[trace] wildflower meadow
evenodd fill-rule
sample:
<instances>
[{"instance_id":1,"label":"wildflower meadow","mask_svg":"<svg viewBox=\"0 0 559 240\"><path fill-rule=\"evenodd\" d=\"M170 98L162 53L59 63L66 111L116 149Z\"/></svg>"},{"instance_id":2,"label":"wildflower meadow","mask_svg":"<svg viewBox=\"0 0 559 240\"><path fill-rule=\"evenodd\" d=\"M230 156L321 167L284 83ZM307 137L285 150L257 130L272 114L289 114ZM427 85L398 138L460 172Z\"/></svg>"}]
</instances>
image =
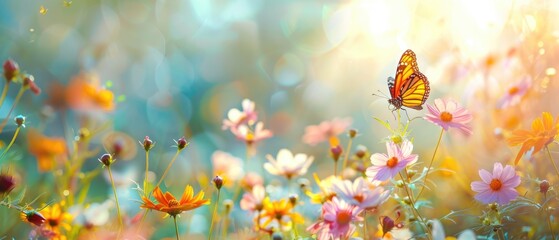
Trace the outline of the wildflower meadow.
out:
<instances>
[{"instance_id":1,"label":"wildflower meadow","mask_svg":"<svg viewBox=\"0 0 559 240\"><path fill-rule=\"evenodd\" d=\"M0 239L269 239L368 240L387 239L468 240L559 239L559 199L556 188L559 183L559 79L559 23L553 19L559 11L558 1L391 1L369 0L328 1L198 0L60 0L54 1L8 0L0 2Z\"/></svg>"}]
</instances>

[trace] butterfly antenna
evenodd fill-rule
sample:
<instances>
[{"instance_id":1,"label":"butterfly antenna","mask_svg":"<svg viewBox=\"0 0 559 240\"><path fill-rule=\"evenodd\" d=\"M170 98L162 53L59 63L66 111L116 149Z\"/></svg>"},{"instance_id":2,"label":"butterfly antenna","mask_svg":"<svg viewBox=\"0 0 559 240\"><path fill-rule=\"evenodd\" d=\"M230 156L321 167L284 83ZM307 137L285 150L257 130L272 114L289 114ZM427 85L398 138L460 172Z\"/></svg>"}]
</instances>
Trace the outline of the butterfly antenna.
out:
<instances>
[{"instance_id":1,"label":"butterfly antenna","mask_svg":"<svg viewBox=\"0 0 559 240\"><path fill-rule=\"evenodd\" d=\"M376 94L374 93L371 95L383 98L390 99L388 96L379 90L376 91L380 94Z\"/></svg>"},{"instance_id":2,"label":"butterfly antenna","mask_svg":"<svg viewBox=\"0 0 559 240\"><path fill-rule=\"evenodd\" d=\"M405 113L408 120L409 123L411 121L408 114L407 110L404 108L401 109L405 112Z\"/></svg>"}]
</instances>

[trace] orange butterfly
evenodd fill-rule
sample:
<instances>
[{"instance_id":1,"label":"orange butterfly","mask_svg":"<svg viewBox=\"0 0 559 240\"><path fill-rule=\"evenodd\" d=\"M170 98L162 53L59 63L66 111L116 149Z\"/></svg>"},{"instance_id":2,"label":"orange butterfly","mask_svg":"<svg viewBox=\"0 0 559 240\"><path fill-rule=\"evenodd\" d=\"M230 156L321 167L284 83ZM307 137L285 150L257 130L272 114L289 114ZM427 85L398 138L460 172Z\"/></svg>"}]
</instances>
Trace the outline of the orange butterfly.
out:
<instances>
[{"instance_id":1,"label":"orange butterfly","mask_svg":"<svg viewBox=\"0 0 559 240\"><path fill-rule=\"evenodd\" d=\"M430 91L429 82L426 76L420 72L417 65L416 56L413 51L408 49L402 55L397 68L395 79L391 77L388 78L388 85L391 97L388 101L392 106L393 104L395 110L405 107L421 110L423 105L429 96Z\"/></svg>"}]
</instances>

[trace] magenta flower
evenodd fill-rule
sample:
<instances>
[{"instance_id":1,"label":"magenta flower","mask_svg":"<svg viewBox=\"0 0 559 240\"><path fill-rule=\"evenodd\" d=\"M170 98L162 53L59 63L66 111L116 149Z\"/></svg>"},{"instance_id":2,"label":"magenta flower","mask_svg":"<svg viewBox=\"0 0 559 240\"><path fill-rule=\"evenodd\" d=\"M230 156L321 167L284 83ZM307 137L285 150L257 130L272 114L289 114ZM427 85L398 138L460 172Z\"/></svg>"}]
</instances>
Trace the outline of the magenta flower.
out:
<instances>
[{"instance_id":1,"label":"magenta flower","mask_svg":"<svg viewBox=\"0 0 559 240\"><path fill-rule=\"evenodd\" d=\"M475 199L483 203L487 204L495 202L502 205L506 204L515 199L519 195L515 188L522 182L512 166L508 165L503 168L502 163L495 163L494 165L493 174L483 169L478 172L482 180L483 181L476 181L471 183L471 189L479 194L475 195Z\"/></svg>"},{"instance_id":2,"label":"magenta flower","mask_svg":"<svg viewBox=\"0 0 559 240\"><path fill-rule=\"evenodd\" d=\"M327 141L337 141L337 136L342 133L345 132L352 122L352 118L336 118L330 121L322 121L319 125L315 125L307 126L305 130L305 133L303 137L303 142L310 145L315 145L322 142ZM337 145L336 143L331 145Z\"/></svg>"},{"instance_id":3,"label":"magenta flower","mask_svg":"<svg viewBox=\"0 0 559 240\"><path fill-rule=\"evenodd\" d=\"M471 127L467 125L472 119L472 115L468 111L468 110L459 105L457 102L451 99L435 99L434 106L427 104L427 107L429 112L424 118L429 121L441 127L446 131L450 128L456 128L464 134L469 135L472 133Z\"/></svg>"},{"instance_id":4,"label":"magenta flower","mask_svg":"<svg viewBox=\"0 0 559 240\"><path fill-rule=\"evenodd\" d=\"M236 128L240 125L243 124L253 125L257 121L258 117L255 111L255 103L247 98L242 101L242 111L238 109L234 108L229 110L227 115L227 119L224 119L222 129L224 130Z\"/></svg>"},{"instance_id":5,"label":"magenta flower","mask_svg":"<svg viewBox=\"0 0 559 240\"><path fill-rule=\"evenodd\" d=\"M330 239L347 239L352 235L356 228L354 222L364 220L358 216L362 211L359 207L349 204L335 197L330 201L324 203L322 207L322 219L308 227L307 231L317 235L317 239L323 240Z\"/></svg>"},{"instance_id":6,"label":"magenta flower","mask_svg":"<svg viewBox=\"0 0 559 240\"><path fill-rule=\"evenodd\" d=\"M353 205L360 207L362 209L371 209L377 207L381 204L385 202L389 197L390 191L385 190L381 187L377 187L373 189L368 184L363 178L359 177L352 182L348 180L341 181L334 183L333 189L336 193L338 197Z\"/></svg>"},{"instance_id":7,"label":"magenta flower","mask_svg":"<svg viewBox=\"0 0 559 240\"><path fill-rule=\"evenodd\" d=\"M394 177L397 174L409 164L412 164L416 162L418 158L418 154L411 154L413 148L413 144L409 141L405 139L400 146L392 142L387 142L386 145L388 154L384 154L376 153L371 156L371 163L374 165L366 169L366 175L372 180L384 181Z\"/></svg>"},{"instance_id":8,"label":"magenta flower","mask_svg":"<svg viewBox=\"0 0 559 240\"><path fill-rule=\"evenodd\" d=\"M497 103L497 107L501 109L518 104L522 98L528 91L532 84L531 77L529 76L525 76L521 81L513 85L508 88L506 93L503 97L499 99Z\"/></svg>"}]
</instances>

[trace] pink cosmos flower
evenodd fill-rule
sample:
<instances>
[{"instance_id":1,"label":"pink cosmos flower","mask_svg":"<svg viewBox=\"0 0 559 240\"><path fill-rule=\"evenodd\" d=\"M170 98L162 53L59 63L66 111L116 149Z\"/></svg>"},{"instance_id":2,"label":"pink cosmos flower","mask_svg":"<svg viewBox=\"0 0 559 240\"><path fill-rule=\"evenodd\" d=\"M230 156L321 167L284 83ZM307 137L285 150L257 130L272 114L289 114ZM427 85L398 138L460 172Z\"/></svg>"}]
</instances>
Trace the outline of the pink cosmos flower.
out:
<instances>
[{"instance_id":1,"label":"pink cosmos flower","mask_svg":"<svg viewBox=\"0 0 559 240\"><path fill-rule=\"evenodd\" d=\"M336 118L330 121L322 121L319 125L315 125L307 126L305 130L305 133L303 137L303 142L310 145L315 145L322 142L336 139L337 142L337 136L342 133L346 131L346 129L350 126L352 122L352 118ZM330 144L333 145L338 145L336 144Z\"/></svg>"},{"instance_id":2,"label":"pink cosmos flower","mask_svg":"<svg viewBox=\"0 0 559 240\"><path fill-rule=\"evenodd\" d=\"M497 107L501 109L518 104L522 98L528 91L532 84L531 77L529 76L525 76L521 81L511 86L507 89L507 91L504 96L499 99L497 103Z\"/></svg>"},{"instance_id":3,"label":"pink cosmos flower","mask_svg":"<svg viewBox=\"0 0 559 240\"><path fill-rule=\"evenodd\" d=\"M357 206L351 205L344 201L335 197L330 201L324 203L322 207L322 219L308 227L307 231L317 235L317 239L321 240L334 239L347 239L352 235L356 228L354 222L363 220L364 219L358 216L363 210Z\"/></svg>"},{"instance_id":4,"label":"pink cosmos flower","mask_svg":"<svg viewBox=\"0 0 559 240\"><path fill-rule=\"evenodd\" d=\"M371 189L367 182L363 178L359 177L360 178L355 179L353 183L351 181L347 180L337 182L332 186L338 197L353 205L360 207L362 209L371 209L376 207L385 202L389 197L390 191L386 190L386 191L381 187Z\"/></svg>"},{"instance_id":5,"label":"pink cosmos flower","mask_svg":"<svg viewBox=\"0 0 559 240\"><path fill-rule=\"evenodd\" d=\"M502 163L494 163L493 174L483 169L478 172L482 180L483 181L476 181L471 183L471 189L479 194L475 195L475 199L483 203L487 204L495 202L502 205L506 204L515 199L519 195L515 188L520 185L520 177L517 175L513 166L507 165L503 168Z\"/></svg>"},{"instance_id":6,"label":"pink cosmos flower","mask_svg":"<svg viewBox=\"0 0 559 240\"><path fill-rule=\"evenodd\" d=\"M241 181L241 185L245 190L252 191L253 188L258 185L263 185L264 183L264 181L262 177L257 173L252 172L248 172L243 178Z\"/></svg>"},{"instance_id":7,"label":"pink cosmos flower","mask_svg":"<svg viewBox=\"0 0 559 240\"><path fill-rule=\"evenodd\" d=\"M222 177L226 186L231 186L235 181L239 180L243 175L242 160L227 153L222 151L216 151L212 154L213 176L218 176Z\"/></svg>"},{"instance_id":8,"label":"pink cosmos flower","mask_svg":"<svg viewBox=\"0 0 559 240\"><path fill-rule=\"evenodd\" d=\"M373 181L377 180L380 181L384 181L394 177L397 174L409 164L412 164L416 162L418 158L418 154L411 154L413 148L413 144L405 138L400 146L392 142L387 142L386 145L388 154L384 154L376 153L371 156L371 162L373 166L369 167L366 171L366 175Z\"/></svg>"},{"instance_id":9,"label":"pink cosmos flower","mask_svg":"<svg viewBox=\"0 0 559 240\"><path fill-rule=\"evenodd\" d=\"M236 128L231 128L231 132L240 140L245 141L248 145L252 145L252 144L271 137L273 136L273 134L270 130L264 129L264 124L261 122L257 122L254 128L255 129L250 129L248 125L241 125Z\"/></svg>"},{"instance_id":10,"label":"pink cosmos flower","mask_svg":"<svg viewBox=\"0 0 559 240\"><path fill-rule=\"evenodd\" d=\"M241 209L249 211L261 211L263 208L263 202L266 196L265 188L261 185L257 185L253 187L251 192L246 192L243 196L242 200L240 201L240 205Z\"/></svg>"},{"instance_id":11,"label":"pink cosmos flower","mask_svg":"<svg viewBox=\"0 0 559 240\"><path fill-rule=\"evenodd\" d=\"M258 117L255 111L255 103L247 98L242 101L242 111L238 109L234 108L229 110L227 115L227 119L224 119L222 129L226 130L230 128L237 128L239 125L244 124L252 125L256 122Z\"/></svg>"},{"instance_id":12,"label":"pink cosmos flower","mask_svg":"<svg viewBox=\"0 0 559 240\"><path fill-rule=\"evenodd\" d=\"M264 164L264 168L272 175L280 175L284 176L289 179L296 176L304 175L313 161L313 157L305 154L298 153L300 154L293 155L291 151L287 149L282 149L278 152L276 160L270 155L265 156L269 162Z\"/></svg>"},{"instance_id":13,"label":"pink cosmos flower","mask_svg":"<svg viewBox=\"0 0 559 240\"><path fill-rule=\"evenodd\" d=\"M451 99L435 99L434 106L427 104L427 106L429 113L423 118L441 127L446 131L450 128L456 128L464 134L469 135L472 133L471 127L467 125L472 119L472 115L468 111L468 110L459 105L457 102Z\"/></svg>"}]
</instances>

